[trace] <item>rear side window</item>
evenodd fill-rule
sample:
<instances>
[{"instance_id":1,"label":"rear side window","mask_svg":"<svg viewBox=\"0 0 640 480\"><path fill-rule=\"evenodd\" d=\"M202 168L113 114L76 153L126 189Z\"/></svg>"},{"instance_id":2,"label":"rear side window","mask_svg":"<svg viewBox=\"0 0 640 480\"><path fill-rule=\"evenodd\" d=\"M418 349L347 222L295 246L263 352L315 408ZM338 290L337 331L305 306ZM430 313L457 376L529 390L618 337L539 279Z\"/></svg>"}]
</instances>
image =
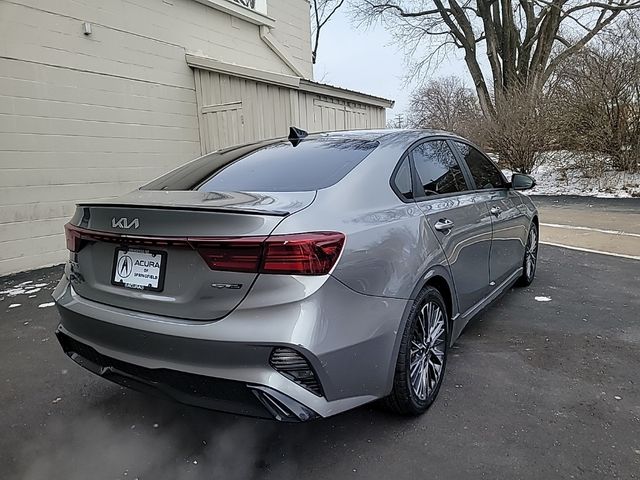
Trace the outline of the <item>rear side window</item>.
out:
<instances>
[{"instance_id":1,"label":"rear side window","mask_svg":"<svg viewBox=\"0 0 640 480\"><path fill-rule=\"evenodd\" d=\"M410 165L408 158L405 158L397 169L394 177L392 183L397 194L403 198L408 200L413 199L413 194Z\"/></svg>"},{"instance_id":2,"label":"rear side window","mask_svg":"<svg viewBox=\"0 0 640 480\"><path fill-rule=\"evenodd\" d=\"M483 189L502 188L506 187L503 177L495 165L486 157L476 149L466 144L459 142L455 142L456 147L458 148L468 167L476 185L476 189Z\"/></svg>"},{"instance_id":3,"label":"rear side window","mask_svg":"<svg viewBox=\"0 0 640 480\"><path fill-rule=\"evenodd\" d=\"M428 141L417 146L412 152L414 164L422 183L425 195L447 194L465 191L468 189L461 168L446 141Z\"/></svg>"},{"instance_id":4,"label":"rear side window","mask_svg":"<svg viewBox=\"0 0 640 480\"><path fill-rule=\"evenodd\" d=\"M290 142L279 142L256 149L212 171L194 185L194 190L206 192L221 191L252 191L261 192L310 191L328 187L338 182L374 150L378 146L378 142L353 139L340 139L321 138L304 140L295 147Z\"/></svg>"}]
</instances>

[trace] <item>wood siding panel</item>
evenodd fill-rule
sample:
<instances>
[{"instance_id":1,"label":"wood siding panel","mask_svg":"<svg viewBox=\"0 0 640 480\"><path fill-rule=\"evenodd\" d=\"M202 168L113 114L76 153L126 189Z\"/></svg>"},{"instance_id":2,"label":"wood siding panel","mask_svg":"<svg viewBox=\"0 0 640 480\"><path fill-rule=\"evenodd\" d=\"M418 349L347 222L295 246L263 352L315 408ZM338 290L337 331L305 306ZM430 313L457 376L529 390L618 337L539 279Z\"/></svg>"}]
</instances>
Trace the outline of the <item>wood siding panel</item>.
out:
<instances>
[{"instance_id":1,"label":"wood siding panel","mask_svg":"<svg viewBox=\"0 0 640 480\"><path fill-rule=\"evenodd\" d=\"M199 116L203 130L201 134L203 152L210 152L238 144L286 136L290 126L297 126L311 132L352 129L375 128L383 128L384 124L380 123L382 108L353 103L336 97L321 96L291 88L283 87L212 72L196 70L196 86L200 112ZM202 113L203 106L215 106L216 113ZM239 102L241 108L227 108L232 102Z\"/></svg>"}]
</instances>

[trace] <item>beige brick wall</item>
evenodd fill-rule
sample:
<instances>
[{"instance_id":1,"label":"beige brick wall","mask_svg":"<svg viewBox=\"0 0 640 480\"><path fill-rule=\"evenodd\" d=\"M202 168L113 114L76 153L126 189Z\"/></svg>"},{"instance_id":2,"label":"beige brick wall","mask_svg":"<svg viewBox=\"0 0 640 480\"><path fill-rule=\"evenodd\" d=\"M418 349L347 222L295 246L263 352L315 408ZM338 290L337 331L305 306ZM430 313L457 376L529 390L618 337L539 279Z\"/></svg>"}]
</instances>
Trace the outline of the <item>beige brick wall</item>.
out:
<instances>
[{"instance_id":1,"label":"beige brick wall","mask_svg":"<svg viewBox=\"0 0 640 480\"><path fill-rule=\"evenodd\" d=\"M195 52L227 62L280 73L293 74L283 61L260 39L258 26L191 0L1 0L0 5L0 165L0 275L59 262L66 258L62 228L78 201L118 195L201 153L193 72L185 65L185 51ZM310 78L311 74L307 0L274 0L269 3L269 15L277 21L272 33L302 69ZM91 22L93 33L89 37L82 34L82 22Z\"/></svg>"}]
</instances>

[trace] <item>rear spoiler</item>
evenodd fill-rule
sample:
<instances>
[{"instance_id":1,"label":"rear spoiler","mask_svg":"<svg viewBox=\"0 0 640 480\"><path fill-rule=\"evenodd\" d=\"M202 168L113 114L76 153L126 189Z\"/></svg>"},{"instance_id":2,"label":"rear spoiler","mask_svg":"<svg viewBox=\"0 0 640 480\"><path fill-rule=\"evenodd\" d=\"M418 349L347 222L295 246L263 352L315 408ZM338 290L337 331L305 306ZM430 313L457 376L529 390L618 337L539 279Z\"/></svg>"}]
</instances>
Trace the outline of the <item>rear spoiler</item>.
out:
<instances>
[{"instance_id":1,"label":"rear spoiler","mask_svg":"<svg viewBox=\"0 0 640 480\"><path fill-rule=\"evenodd\" d=\"M121 208L160 209L190 211L201 211L284 217L294 213L310 205L316 197L316 191L290 192L213 192L154 190L135 190L119 197L78 203L78 208Z\"/></svg>"},{"instance_id":2,"label":"rear spoiler","mask_svg":"<svg viewBox=\"0 0 640 480\"><path fill-rule=\"evenodd\" d=\"M235 207L231 208L202 206L170 205L150 205L127 203L96 203L86 202L76 204L77 208L89 207L126 208L149 209L192 211L206 211L222 213L234 213L258 215L277 216L284 217L290 215L292 212L281 210L269 210L255 209L243 207Z\"/></svg>"}]
</instances>

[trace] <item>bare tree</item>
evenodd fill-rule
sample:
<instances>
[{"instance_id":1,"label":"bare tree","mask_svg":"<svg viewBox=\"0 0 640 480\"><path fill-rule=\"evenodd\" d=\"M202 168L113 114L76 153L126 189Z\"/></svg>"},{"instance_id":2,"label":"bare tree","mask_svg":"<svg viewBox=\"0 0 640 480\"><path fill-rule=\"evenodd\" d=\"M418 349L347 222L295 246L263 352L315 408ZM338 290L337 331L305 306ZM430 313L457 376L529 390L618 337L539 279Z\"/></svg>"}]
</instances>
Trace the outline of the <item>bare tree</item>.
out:
<instances>
[{"instance_id":1,"label":"bare tree","mask_svg":"<svg viewBox=\"0 0 640 480\"><path fill-rule=\"evenodd\" d=\"M466 65L473 81L482 111L488 117L496 116L496 99L513 88L530 92L541 91L548 80L561 63L584 48L590 41L624 12L640 9L640 0L421 0L358 0L355 7L357 16L366 21L380 20L390 28L398 40L406 44L410 42L409 53L416 55L422 46L427 46L427 54L422 58L414 59L419 67L427 64L445 49L456 48L463 52ZM486 55L490 69L490 81L486 80L481 67L480 55Z\"/></svg>"},{"instance_id":2,"label":"bare tree","mask_svg":"<svg viewBox=\"0 0 640 480\"><path fill-rule=\"evenodd\" d=\"M628 23L602 41L584 50L569 62L565 62L554 75L551 90L557 104L557 118L559 123L560 141L566 148L582 155L583 162L582 167L597 174L609 166L619 170L639 171L640 149L640 30L637 23Z\"/></svg>"},{"instance_id":3,"label":"bare tree","mask_svg":"<svg viewBox=\"0 0 640 480\"><path fill-rule=\"evenodd\" d=\"M461 79L455 76L450 76L433 80L422 86L412 93L410 101L408 122L411 126L421 128L435 128L450 131L464 136L473 137L473 126L478 123L481 114L475 92L471 89L465 86Z\"/></svg>"},{"instance_id":4,"label":"bare tree","mask_svg":"<svg viewBox=\"0 0 640 480\"><path fill-rule=\"evenodd\" d=\"M474 91L465 86L458 77L453 76L434 80L417 89L412 95L409 110L409 125L421 128L435 128L450 131L471 139L476 143L499 154L501 164L513 170L529 174L539 161L541 153L549 150L554 147L557 136L553 116L555 112L552 97L543 92L536 93L515 87L494 100L496 115L492 117L482 116Z\"/></svg>"},{"instance_id":5,"label":"bare tree","mask_svg":"<svg viewBox=\"0 0 640 480\"><path fill-rule=\"evenodd\" d=\"M314 65L316 62L321 30L340 8L345 2L345 0L311 0L312 37L312 61Z\"/></svg>"},{"instance_id":6,"label":"bare tree","mask_svg":"<svg viewBox=\"0 0 640 480\"><path fill-rule=\"evenodd\" d=\"M478 134L499 156L501 164L513 170L523 173L531 173L534 167L540 163L543 153L548 153L557 147L557 141L556 125L553 114L555 111L552 97L546 93L518 87L513 88L494 99L496 115L492 117L486 117L478 124Z\"/></svg>"}]
</instances>

